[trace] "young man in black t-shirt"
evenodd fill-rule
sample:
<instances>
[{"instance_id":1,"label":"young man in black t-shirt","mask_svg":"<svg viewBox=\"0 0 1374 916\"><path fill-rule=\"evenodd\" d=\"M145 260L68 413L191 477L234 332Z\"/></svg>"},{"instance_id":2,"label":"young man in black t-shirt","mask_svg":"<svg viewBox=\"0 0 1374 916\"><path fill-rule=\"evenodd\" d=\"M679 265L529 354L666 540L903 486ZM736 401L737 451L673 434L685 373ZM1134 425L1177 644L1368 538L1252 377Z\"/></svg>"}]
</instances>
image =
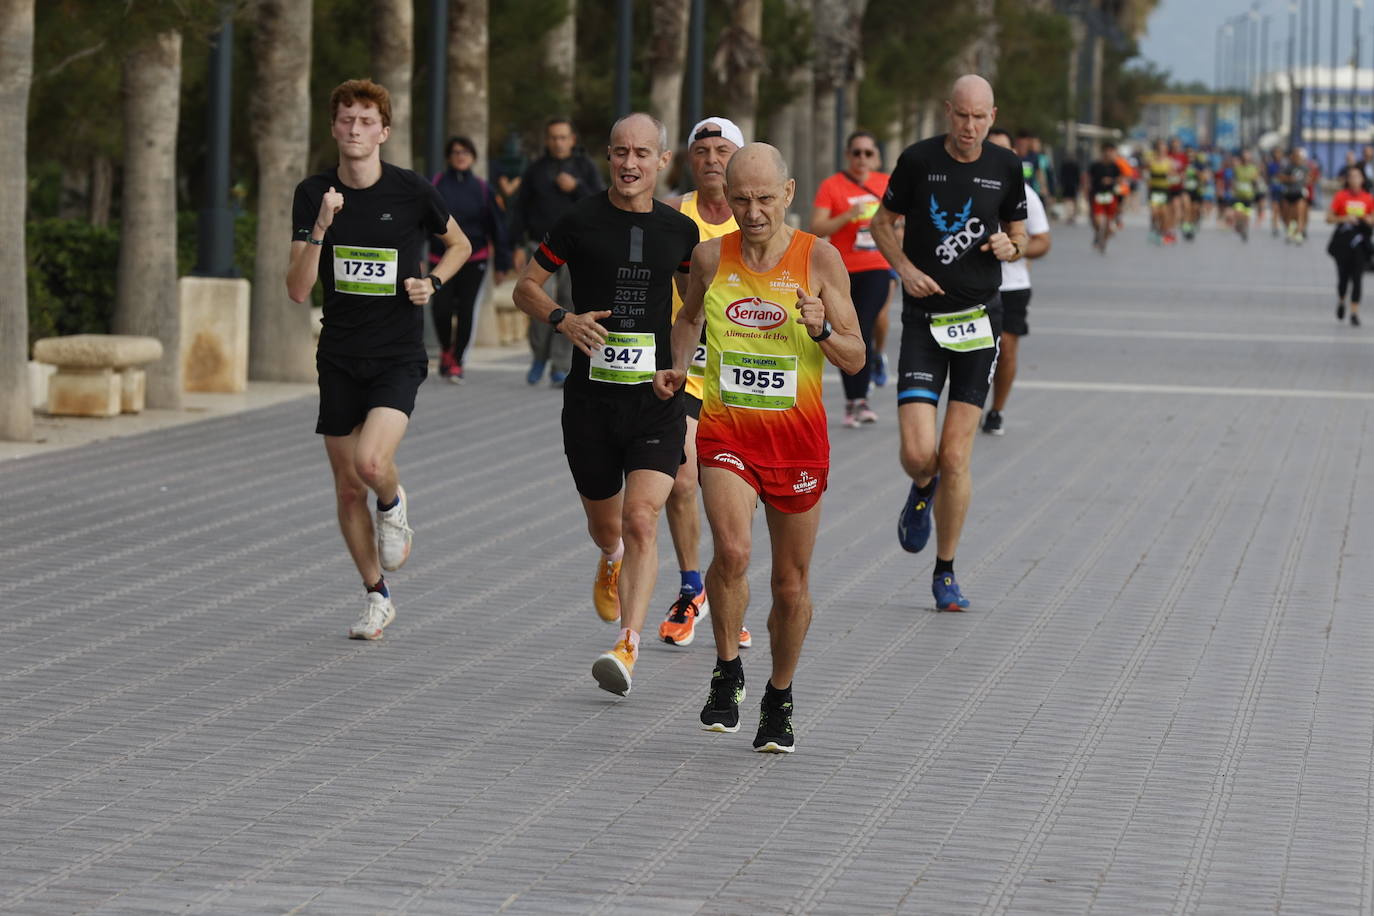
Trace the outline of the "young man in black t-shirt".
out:
<instances>
[{"instance_id":1,"label":"young man in black t-shirt","mask_svg":"<svg viewBox=\"0 0 1374 916\"><path fill-rule=\"evenodd\" d=\"M980 76L966 75L957 80L945 105L950 132L912 145L899 157L881 207L870 224L875 242L901 279L904 291L903 329L898 388L901 464L913 483L898 522L898 539L905 550L918 553L928 541L936 487L943 477L942 499L936 512L937 555L932 588L938 610L965 610L969 605L953 576L953 562L971 495L969 468L972 445L996 366L1001 318L997 292L1002 279L1001 262L1019 260L1027 246L1025 189L1020 161L1015 153L986 141L996 113L991 86ZM937 406L948 375L949 397L943 428L937 430ZM905 218L904 236L897 235L896 222Z\"/></svg>"},{"instance_id":2,"label":"young man in black t-shirt","mask_svg":"<svg viewBox=\"0 0 1374 916\"><path fill-rule=\"evenodd\" d=\"M390 134L390 104L386 88L363 79L339 85L331 95L331 131L339 150L339 166L304 180L296 188L293 206L293 236L287 280L288 293L295 302L305 303L317 279L324 284L324 309L317 357L320 403L316 432L323 435L335 483L340 531L367 589L367 604L348 634L351 638L378 639L396 612L381 570L397 570L409 556L411 538L405 492L399 482L394 457L413 409L417 389L428 373L422 333L423 307L433 292L455 275L472 249L432 185L413 172L381 162L380 147ZM444 256L428 275L422 275L421 266L429 236L437 234L445 245ZM376 527L366 504L369 489L377 495Z\"/></svg>"},{"instance_id":3,"label":"young man in black t-shirt","mask_svg":"<svg viewBox=\"0 0 1374 916\"><path fill-rule=\"evenodd\" d=\"M1094 247L1104 254L1116 219L1120 202L1117 193L1121 175L1116 159L1116 145L1108 140L1101 148L1101 156L1090 165L1086 178L1087 194L1091 209L1091 219L1094 230Z\"/></svg>"},{"instance_id":4,"label":"young man in black t-shirt","mask_svg":"<svg viewBox=\"0 0 1374 916\"><path fill-rule=\"evenodd\" d=\"M613 649L597 658L592 673L602 688L620 695L627 694L658 565L656 542L658 520L683 457L686 408L667 378L673 366L670 339L672 309L671 286L677 273L686 274L699 233L694 221L653 198L655 180L671 157L661 123L646 114L632 114L615 123L608 152L612 181L610 191L582 200L552 226L516 284L514 302L536 322L547 322L574 344L573 363L565 386L562 422L566 457L586 513L590 535L601 551L593 592L597 614L606 622L620 621L620 635ZM543 283L565 263L571 274L574 312L567 312L545 293Z\"/></svg>"}]
</instances>

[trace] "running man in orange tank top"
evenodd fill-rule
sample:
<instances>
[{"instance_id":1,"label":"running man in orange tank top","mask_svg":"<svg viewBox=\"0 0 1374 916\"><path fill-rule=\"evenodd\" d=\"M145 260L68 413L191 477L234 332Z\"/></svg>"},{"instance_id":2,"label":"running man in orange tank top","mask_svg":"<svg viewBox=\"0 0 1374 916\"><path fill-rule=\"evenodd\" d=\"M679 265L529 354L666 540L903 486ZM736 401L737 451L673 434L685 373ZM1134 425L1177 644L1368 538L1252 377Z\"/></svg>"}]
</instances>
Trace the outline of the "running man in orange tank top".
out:
<instances>
[{"instance_id":1,"label":"running man in orange tank top","mask_svg":"<svg viewBox=\"0 0 1374 916\"><path fill-rule=\"evenodd\" d=\"M807 579L829 464L827 424L820 390L826 360L850 374L863 366L867 355L849 293L848 275L838 251L830 243L785 225L785 215L796 188L777 149L755 142L733 155L727 169L727 198L741 231L699 244L694 252L684 304L673 327L673 384L682 385L704 323L707 330L705 381L697 441L703 499L715 544L705 583L714 605L712 620L718 657L700 722L707 731L736 732L745 688L737 636L750 597L747 580L755 505L763 500L772 544L771 677L764 694L755 750L788 753L794 750L791 685L812 613Z\"/></svg>"}]
</instances>

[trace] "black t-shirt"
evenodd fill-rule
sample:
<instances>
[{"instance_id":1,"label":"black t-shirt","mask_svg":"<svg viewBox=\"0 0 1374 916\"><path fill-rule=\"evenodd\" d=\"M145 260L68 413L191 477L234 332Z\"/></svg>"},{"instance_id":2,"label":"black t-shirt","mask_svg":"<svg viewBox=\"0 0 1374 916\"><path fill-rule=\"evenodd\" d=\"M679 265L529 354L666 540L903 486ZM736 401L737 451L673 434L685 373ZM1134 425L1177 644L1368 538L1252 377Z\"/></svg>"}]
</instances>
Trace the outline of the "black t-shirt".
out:
<instances>
[{"instance_id":1,"label":"black t-shirt","mask_svg":"<svg viewBox=\"0 0 1374 916\"><path fill-rule=\"evenodd\" d=\"M1120 170L1115 162L1107 163L1099 160L1092 163L1089 168L1090 188L1090 194L1110 192L1114 194L1120 179Z\"/></svg>"},{"instance_id":2,"label":"black t-shirt","mask_svg":"<svg viewBox=\"0 0 1374 916\"><path fill-rule=\"evenodd\" d=\"M689 271L692 252L700 236L694 220L656 200L651 212L633 213L613 206L606 191L580 201L554 224L533 257L550 272L567 262L572 284L572 297L576 313L611 309L613 315L600 322L612 334L653 335L654 360L643 360L643 337L637 346L622 338L617 347L611 339L598 357L595 376L592 361L576 347L565 391L631 396L640 395L654 371L673 367L670 341L673 273ZM638 383L623 383L647 373L650 377Z\"/></svg>"},{"instance_id":3,"label":"black t-shirt","mask_svg":"<svg viewBox=\"0 0 1374 916\"><path fill-rule=\"evenodd\" d=\"M423 276L421 264L430 235L443 235L451 214L433 185L412 171L382 162L382 178L366 189L347 188L334 168L308 178L297 185L293 203L293 240L306 240L318 217L322 198L331 186L343 195L344 204L324 236L319 265L319 279L324 283L324 306L319 350L341 356L380 358L426 358L423 342L423 309L411 303L404 289L404 280Z\"/></svg>"},{"instance_id":4,"label":"black t-shirt","mask_svg":"<svg viewBox=\"0 0 1374 916\"><path fill-rule=\"evenodd\" d=\"M1012 151L985 141L978 159L970 163L957 162L946 150L944 134L913 144L902 153L890 177L883 204L888 210L906 217L903 251L917 269L932 277L945 293L917 299L904 292L905 306L932 313L955 311L990 301L997 292L1002 280L1001 262L989 251L978 250L1000 228L1000 224L1026 220L1027 206L1021 162Z\"/></svg>"}]
</instances>

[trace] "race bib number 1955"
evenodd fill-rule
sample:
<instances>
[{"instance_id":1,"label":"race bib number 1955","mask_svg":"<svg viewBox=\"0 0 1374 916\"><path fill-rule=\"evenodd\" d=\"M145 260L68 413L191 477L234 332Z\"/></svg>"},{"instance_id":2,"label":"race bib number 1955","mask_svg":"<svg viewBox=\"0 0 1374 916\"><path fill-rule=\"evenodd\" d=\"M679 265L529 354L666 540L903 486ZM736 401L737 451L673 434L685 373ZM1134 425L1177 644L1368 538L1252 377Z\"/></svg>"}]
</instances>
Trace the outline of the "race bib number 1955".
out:
<instances>
[{"instance_id":1,"label":"race bib number 1955","mask_svg":"<svg viewBox=\"0 0 1374 916\"><path fill-rule=\"evenodd\" d=\"M722 404L733 407L769 410L787 410L796 404L798 360L796 356L756 354L731 351L722 351L720 365L720 393Z\"/></svg>"}]
</instances>

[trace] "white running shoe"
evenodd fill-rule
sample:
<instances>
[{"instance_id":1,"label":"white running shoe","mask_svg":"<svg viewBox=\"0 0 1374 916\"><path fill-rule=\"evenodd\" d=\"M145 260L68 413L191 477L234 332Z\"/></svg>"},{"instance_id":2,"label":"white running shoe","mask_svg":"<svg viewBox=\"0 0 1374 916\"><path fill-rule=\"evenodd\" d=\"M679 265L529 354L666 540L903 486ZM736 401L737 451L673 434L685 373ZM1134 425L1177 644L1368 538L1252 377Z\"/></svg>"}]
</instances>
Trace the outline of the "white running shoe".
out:
<instances>
[{"instance_id":1,"label":"white running shoe","mask_svg":"<svg viewBox=\"0 0 1374 916\"><path fill-rule=\"evenodd\" d=\"M408 526L407 515L407 500L404 488L398 485L397 491L398 499L397 504L387 511L376 510L376 522L377 544L380 563L383 569L389 571L397 570L406 562L411 549L413 530Z\"/></svg>"},{"instance_id":2,"label":"white running shoe","mask_svg":"<svg viewBox=\"0 0 1374 916\"><path fill-rule=\"evenodd\" d=\"M376 640L382 638L384 628L394 619L396 611L391 599L378 592L369 592L367 596L368 602L357 620L348 630L348 637L352 639Z\"/></svg>"}]
</instances>

